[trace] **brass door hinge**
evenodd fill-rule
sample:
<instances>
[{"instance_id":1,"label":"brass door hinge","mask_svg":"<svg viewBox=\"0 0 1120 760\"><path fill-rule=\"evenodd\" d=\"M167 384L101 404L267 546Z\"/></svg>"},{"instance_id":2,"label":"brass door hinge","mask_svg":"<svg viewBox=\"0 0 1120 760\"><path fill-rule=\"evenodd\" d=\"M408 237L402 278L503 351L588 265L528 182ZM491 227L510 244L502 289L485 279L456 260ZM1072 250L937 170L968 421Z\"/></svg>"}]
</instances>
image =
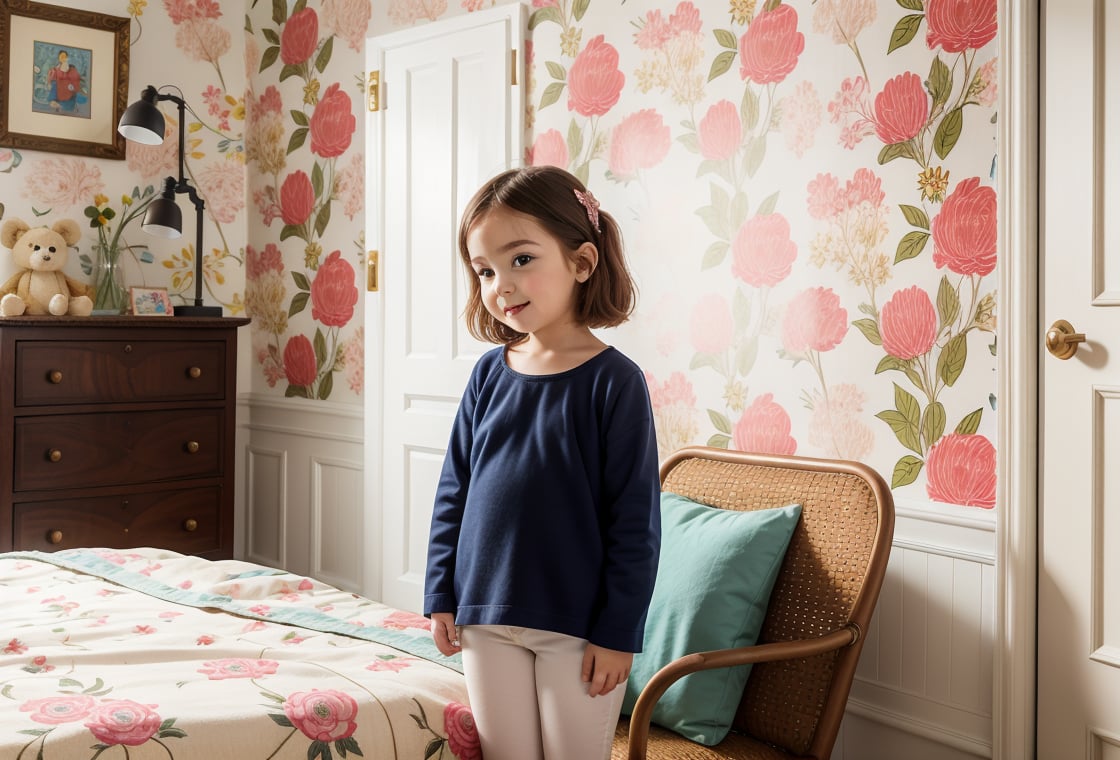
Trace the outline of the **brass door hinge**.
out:
<instances>
[{"instance_id":1,"label":"brass door hinge","mask_svg":"<svg viewBox=\"0 0 1120 760\"><path fill-rule=\"evenodd\" d=\"M369 112L378 112L380 109L380 70L369 71L368 84L368 94L367 98L368 108Z\"/></svg>"},{"instance_id":2,"label":"brass door hinge","mask_svg":"<svg viewBox=\"0 0 1120 760\"><path fill-rule=\"evenodd\" d=\"M367 252L367 292L379 292L379 252L375 250L371 250Z\"/></svg>"}]
</instances>

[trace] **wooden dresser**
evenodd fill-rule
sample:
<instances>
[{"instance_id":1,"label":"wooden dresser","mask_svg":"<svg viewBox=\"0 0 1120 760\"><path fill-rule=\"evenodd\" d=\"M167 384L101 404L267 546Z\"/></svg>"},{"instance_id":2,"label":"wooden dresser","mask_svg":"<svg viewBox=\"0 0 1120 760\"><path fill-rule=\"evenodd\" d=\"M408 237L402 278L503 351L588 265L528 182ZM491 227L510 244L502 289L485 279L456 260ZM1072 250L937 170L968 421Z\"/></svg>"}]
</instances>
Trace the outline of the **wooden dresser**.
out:
<instances>
[{"instance_id":1,"label":"wooden dresser","mask_svg":"<svg viewBox=\"0 0 1120 760\"><path fill-rule=\"evenodd\" d=\"M234 456L237 328L248 319L164 317L22 317L0 320L0 551L33 549L49 551L80 546L125 548L154 546L215 559L232 557L234 517Z\"/></svg>"}]
</instances>

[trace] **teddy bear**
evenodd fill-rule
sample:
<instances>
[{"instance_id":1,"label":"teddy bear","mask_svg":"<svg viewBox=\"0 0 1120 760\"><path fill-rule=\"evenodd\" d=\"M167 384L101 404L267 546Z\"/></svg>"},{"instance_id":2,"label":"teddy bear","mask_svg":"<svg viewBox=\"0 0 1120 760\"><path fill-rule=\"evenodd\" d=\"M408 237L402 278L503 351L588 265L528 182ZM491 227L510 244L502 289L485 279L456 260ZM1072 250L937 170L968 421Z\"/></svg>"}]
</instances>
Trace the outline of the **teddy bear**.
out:
<instances>
[{"instance_id":1,"label":"teddy bear","mask_svg":"<svg viewBox=\"0 0 1120 760\"><path fill-rule=\"evenodd\" d=\"M13 258L20 270L0 287L0 317L24 315L63 315L88 316L92 313L91 287L64 274L62 270L69 258L69 248L81 238L81 228L75 220L61 219L52 226L31 227L19 218L12 218L0 225L0 243L11 250Z\"/></svg>"}]
</instances>

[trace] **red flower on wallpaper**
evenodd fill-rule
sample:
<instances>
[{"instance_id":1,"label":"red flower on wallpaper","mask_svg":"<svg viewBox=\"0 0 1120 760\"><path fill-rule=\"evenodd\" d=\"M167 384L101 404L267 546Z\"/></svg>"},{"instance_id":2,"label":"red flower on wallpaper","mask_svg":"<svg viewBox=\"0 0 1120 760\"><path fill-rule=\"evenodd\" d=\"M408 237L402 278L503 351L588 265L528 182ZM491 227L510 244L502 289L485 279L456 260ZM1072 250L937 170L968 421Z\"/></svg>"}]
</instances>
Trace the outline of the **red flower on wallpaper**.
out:
<instances>
[{"instance_id":1,"label":"red flower on wallpaper","mask_svg":"<svg viewBox=\"0 0 1120 760\"><path fill-rule=\"evenodd\" d=\"M781 213L751 217L740 228L732 245L732 274L754 287L772 286L785 279L790 273L797 254L797 248L790 235L790 225Z\"/></svg>"},{"instance_id":2,"label":"red flower on wallpaper","mask_svg":"<svg viewBox=\"0 0 1120 760\"><path fill-rule=\"evenodd\" d=\"M480 741L472 712L468 706L455 702L451 702L444 708L444 723L447 734L449 748L453 755L461 760L482 760L482 755Z\"/></svg>"},{"instance_id":3,"label":"red flower on wallpaper","mask_svg":"<svg viewBox=\"0 0 1120 760\"><path fill-rule=\"evenodd\" d=\"M997 32L997 0L926 0L925 15L927 26L927 46L932 50L939 46L949 53L958 53L968 49L974 49L982 47L993 39Z\"/></svg>"},{"instance_id":4,"label":"red flower on wallpaper","mask_svg":"<svg viewBox=\"0 0 1120 760\"><path fill-rule=\"evenodd\" d=\"M929 106L928 97L921 78L913 72L905 72L887 81L882 91L876 97L874 102L876 135L887 145L907 141L915 137L926 124L929 114Z\"/></svg>"},{"instance_id":5,"label":"red flower on wallpaper","mask_svg":"<svg viewBox=\"0 0 1120 760\"><path fill-rule=\"evenodd\" d=\"M619 67L619 53L613 46L604 42L604 35L598 35L590 40L583 50L578 54L568 73L569 100L568 107L584 116L595 116L604 114L618 102L625 78Z\"/></svg>"},{"instance_id":6,"label":"red flower on wallpaper","mask_svg":"<svg viewBox=\"0 0 1120 760\"><path fill-rule=\"evenodd\" d=\"M786 309L782 327L783 348L790 354L802 354L810 350L821 352L832 350L843 340L848 328L847 311L840 304L839 296L830 288L812 287L803 291L792 300Z\"/></svg>"},{"instance_id":7,"label":"red flower on wallpaper","mask_svg":"<svg viewBox=\"0 0 1120 760\"><path fill-rule=\"evenodd\" d=\"M791 420L785 409L779 404L773 401L773 394L767 393L758 397L750 406L745 409L733 432L733 444L736 449L747 452L781 454L793 454L796 450L796 440L790 435L791 427Z\"/></svg>"},{"instance_id":8,"label":"red flower on wallpaper","mask_svg":"<svg viewBox=\"0 0 1120 760\"><path fill-rule=\"evenodd\" d=\"M757 14L739 41L740 65L740 75L743 80L749 79L758 84L778 83L784 80L795 67L805 45L804 35L797 30L798 17L794 7L783 3L772 10Z\"/></svg>"},{"instance_id":9,"label":"red flower on wallpaper","mask_svg":"<svg viewBox=\"0 0 1120 760\"><path fill-rule=\"evenodd\" d=\"M996 493L996 451L992 443L983 435L951 433L942 437L930 449L926 461L927 493L932 500L948 503L992 509L995 505Z\"/></svg>"},{"instance_id":10,"label":"red flower on wallpaper","mask_svg":"<svg viewBox=\"0 0 1120 760\"><path fill-rule=\"evenodd\" d=\"M643 109L627 117L612 130L608 165L611 172L617 179L626 180L634 178L640 170L651 168L663 161L668 154L671 143L670 130L657 111L650 109Z\"/></svg>"},{"instance_id":11,"label":"red flower on wallpaper","mask_svg":"<svg viewBox=\"0 0 1120 760\"><path fill-rule=\"evenodd\" d=\"M336 250L330 254L320 266L310 288L312 308L312 317L327 326L334 327L342 327L349 323L352 318L359 294L355 282L355 271L351 264L341 257L340 251Z\"/></svg>"},{"instance_id":12,"label":"red flower on wallpaper","mask_svg":"<svg viewBox=\"0 0 1120 760\"><path fill-rule=\"evenodd\" d=\"M340 84L336 82L330 85L322 95L310 119L309 126L312 152L324 158L336 157L341 154L349 147L356 125L350 96L340 89Z\"/></svg>"},{"instance_id":13,"label":"red flower on wallpaper","mask_svg":"<svg viewBox=\"0 0 1120 760\"><path fill-rule=\"evenodd\" d=\"M535 166L550 165L566 169L569 159L569 153L566 141L563 135L557 129L550 129L538 135L528 153L528 164Z\"/></svg>"},{"instance_id":14,"label":"red flower on wallpaper","mask_svg":"<svg viewBox=\"0 0 1120 760\"><path fill-rule=\"evenodd\" d=\"M285 24L280 37L280 57L285 65L296 65L306 62L314 53L318 44L319 31L318 18L314 10L310 8L306 8L291 15Z\"/></svg>"},{"instance_id":15,"label":"red flower on wallpaper","mask_svg":"<svg viewBox=\"0 0 1120 760\"><path fill-rule=\"evenodd\" d=\"M987 276L996 267L997 235L997 200L995 190L989 186L981 186L979 176L963 180L943 202L941 210L932 220L931 230L934 247L933 262L938 268L945 267L958 274Z\"/></svg>"},{"instance_id":16,"label":"red flower on wallpaper","mask_svg":"<svg viewBox=\"0 0 1120 760\"><path fill-rule=\"evenodd\" d=\"M300 169L287 176L280 187L280 198L281 216L286 225L300 225L308 220L314 208L315 199L312 184L307 174Z\"/></svg>"},{"instance_id":17,"label":"red flower on wallpaper","mask_svg":"<svg viewBox=\"0 0 1120 760\"><path fill-rule=\"evenodd\" d=\"M283 352L283 361L284 371L289 383L294 386L307 387L313 384L317 376L317 365L315 353L310 340L304 335L295 335L288 340Z\"/></svg>"},{"instance_id":18,"label":"red flower on wallpaper","mask_svg":"<svg viewBox=\"0 0 1120 760\"><path fill-rule=\"evenodd\" d=\"M698 136L701 155L707 160L724 160L734 156L742 140L742 126L738 107L727 100L721 100L711 106L699 123Z\"/></svg>"},{"instance_id":19,"label":"red flower on wallpaper","mask_svg":"<svg viewBox=\"0 0 1120 760\"><path fill-rule=\"evenodd\" d=\"M933 347L937 334L937 315L928 293L917 285L898 291L881 309L879 328L883 349L890 355L903 360L909 360L927 353Z\"/></svg>"}]
</instances>

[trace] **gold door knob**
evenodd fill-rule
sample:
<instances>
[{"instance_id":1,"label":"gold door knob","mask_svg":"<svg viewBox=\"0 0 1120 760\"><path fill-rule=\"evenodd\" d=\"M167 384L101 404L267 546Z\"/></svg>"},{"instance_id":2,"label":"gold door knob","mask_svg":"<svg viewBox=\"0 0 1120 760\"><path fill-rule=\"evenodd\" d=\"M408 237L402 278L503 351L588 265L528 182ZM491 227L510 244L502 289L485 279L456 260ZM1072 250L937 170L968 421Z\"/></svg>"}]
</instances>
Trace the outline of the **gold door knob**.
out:
<instances>
[{"instance_id":1,"label":"gold door knob","mask_svg":"<svg viewBox=\"0 0 1120 760\"><path fill-rule=\"evenodd\" d=\"M193 532L197 530L198 526L197 520L191 518L187 518L183 523L183 529L189 532Z\"/></svg>"},{"instance_id":2,"label":"gold door knob","mask_svg":"<svg viewBox=\"0 0 1120 760\"><path fill-rule=\"evenodd\" d=\"M1086 338L1084 333L1077 333L1069 322L1065 320L1057 320L1052 324L1045 337L1045 344L1048 351L1058 359L1067 360L1076 354L1079 343L1085 342Z\"/></svg>"},{"instance_id":3,"label":"gold door knob","mask_svg":"<svg viewBox=\"0 0 1120 760\"><path fill-rule=\"evenodd\" d=\"M59 530L48 531L48 541L53 545L57 545L61 543L63 538L63 533Z\"/></svg>"}]
</instances>

